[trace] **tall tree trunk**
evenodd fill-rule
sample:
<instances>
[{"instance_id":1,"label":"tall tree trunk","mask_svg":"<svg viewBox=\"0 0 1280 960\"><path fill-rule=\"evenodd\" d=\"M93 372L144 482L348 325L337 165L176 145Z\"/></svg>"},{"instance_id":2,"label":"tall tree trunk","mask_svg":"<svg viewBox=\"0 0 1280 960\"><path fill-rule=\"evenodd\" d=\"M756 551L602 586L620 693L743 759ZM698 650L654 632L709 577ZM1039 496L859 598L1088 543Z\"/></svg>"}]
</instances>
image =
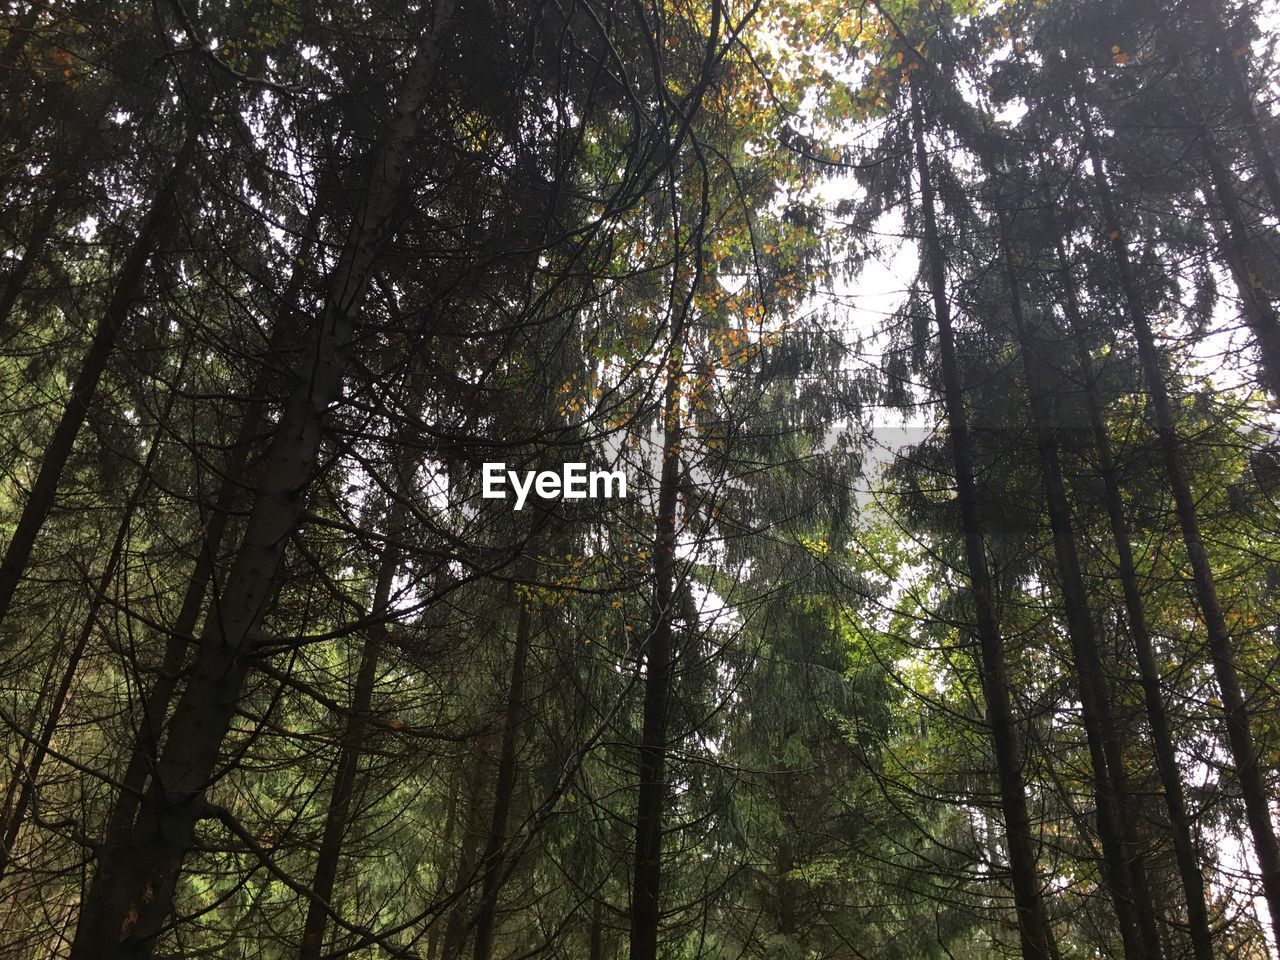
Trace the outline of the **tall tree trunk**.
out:
<instances>
[{"instance_id":1,"label":"tall tree trunk","mask_svg":"<svg viewBox=\"0 0 1280 960\"><path fill-rule=\"evenodd\" d=\"M484 813L493 737L487 732L481 739L475 751L475 763L468 780L468 806L453 893L456 900L446 920L440 956L445 960L456 960L462 954L466 941L471 888L476 881L482 854L481 843L486 834Z\"/></svg>"},{"instance_id":2,"label":"tall tree trunk","mask_svg":"<svg viewBox=\"0 0 1280 960\"><path fill-rule=\"evenodd\" d=\"M442 0L436 7L434 28L421 42L408 69L388 132L381 145L351 231L329 281L327 299L293 397L286 407L266 458L245 532L220 599L206 618L194 664L173 716L164 750L125 844L104 852L83 906L71 955L76 960L149 956L172 908L183 861L193 842L197 822L211 814L203 795L214 775L222 743L239 700L252 649L252 639L266 612L266 603L288 539L302 514L323 436L326 413L342 381L356 321L379 253L393 233L406 172L407 154L419 128L418 113L429 96L438 58L438 35L451 17L450 5Z\"/></svg>"},{"instance_id":3,"label":"tall tree trunk","mask_svg":"<svg viewBox=\"0 0 1280 960\"><path fill-rule=\"evenodd\" d=\"M188 131L171 168L157 191L116 281L111 298L94 334L71 389L70 398L44 450L39 470L0 565L0 626L6 618L15 592L23 576L37 537L54 503L59 482L104 371L114 350L117 336L143 283L147 266L159 239L166 233L173 220L176 194L191 165L201 126L198 118L192 118Z\"/></svg>"},{"instance_id":4,"label":"tall tree trunk","mask_svg":"<svg viewBox=\"0 0 1280 960\"><path fill-rule=\"evenodd\" d=\"M1085 325L1065 248L1055 221L1052 226L1058 260L1058 273L1064 293L1064 310L1073 339L1097 461L1097 470L1103 482L1105 506L1117 557L1130 641L1134 647L1154 754L1170 821L1175 857L1186 903L1189 931L1196 960L1212 960L1212 943L1200 857L1193 841L1180 768L1161 691L1161 679L1147 622L1128 523L1124 510L1117 473L1085 334Z\"/></svg>"},{"instance_id":5,"label":"tall tree trunk","mask_svg":"<svg viewBox=\"0 0 1280 960\"><path fill-rule=\"evenodd\" d=\"M517 628L495 787L494 801L488 838L481 862L482 879L480 904L476 915L474 960L489 960L492 949L497 899L502 879L507 828L516 779L518 734L526 708L524 691L528 656L533 630L533 617L530 599L521 598Z\"/></svg>"},{"instance_id":6,"label":"tall tree trunk","mask_svg":"<svg viewBox=\"0 0 1280 960\"><path fill-rule=\"evenodd\" d=\"M310 890L313 896L308 904L300 950L300 960L317 960L321 955L335 883L356 784L358 769L377 670L379 651L386 638L386 627L382 619L388 613L392 586L400 563L400 555L389 539L379 566L370 614L376 622L368 628L357 675L349 715L343 735L321 841ZM392 506L387 526L393 538L402 525L404 509L398 502Z\"/></svg>"},{"instance_id":7,"label":"tall tree trunk","mask_svg":"<svg viewBox=\"0 0 1280 960\"><path fill-rule=\"evenodd\" d=\"M1002 640L995 617L989 573L978 512L973 463L947 290L944 256L937 230L934 193L924 136L924 120L918 92L912 86L911 101L916 168L920 186L927 261L935 320L938 328L944 404L948 422L966 558L977 622L982 680L995 757L1019 933L1024 960L1050 960L1051 935L1042 901L1021 766L1021 750L1014 720Z\"/></svg>"},{"instance_id":8,"label":"tall tree trunk","mask_svg":"<svg viewBox=\"0 0 1280 960\"><path fill-rule=\"evenodd\" d=\"M687 256L694 266L683 301L673 314L664 367L666 376L662 406L662 443L655 529L653 587L649 630L641 651L645 668L641 739L637 766L638 778L630 915L629 960L656 960L661 916L662 851L663 817L669 789L666 778L668 708L673 682L674 617L677 580L676 551L680 474L680 451L684 434L681 409L687 320L704 274L705 230L710 214L708 184L703 179L698 217L693 223L687 252L682 254L679 215L679 197L673 180L670 186L674 263L681 264ZM711 41L718 35L721 12L719 3L712 5ZM679 282L678 270L671 282ZM673 159L678 148L671 145Z\"/></svg>"},{"instance_id":9,"label":"tall tree trunk","mask_svg":"<svg viewBox=\"0 0 1280 960\"><path fill-rule=\"evenodd\" d=\"M776 888L778 933L789 940L798 933L797 916L797 882L791 875L795 867L795 855L791 832L785 826L778 841L776 855ZM793 809L795 791L794 787L795 771L787 762L785 756L786 745L795 732L788 730L783 732L775 758L779 807L784 816Z\"/></svg>"},{"instance_id":10,"label":"tall tree trunk","mask_svg":"<svg viewBox=\"0 0 1280 960\"><path fill-rule=\"evenodd\" d=\"M1049 372L1037 351L1023 309L1017 272L1005 223L1001 215L1001 246L1014 330L1022 362L1059 578L1094 782L1098 834L1102 844L1106 874L1127 957L1157 960L1161 955L1154 905L1146 882L1145 869L1135 853L1126 826L1133 818L1126 815L1131 796L1111 708L1111 697L1098 646L1072 524L1071 512L1062 470L1058 437L1044 384L1050 382Z\"/></svg>"},{"instance_id":11,"label":"tall tree trunk","mask_svg":"<svg viewBox=\"0 0 1280 960\"><path fill-rule=\"evenodd\" d=\"M604 908L602 900L598 896L593 899L588 935L588 960L604 960L604 929L603 922Z\"/></svg>"},{"instance_id":12,"label":"tall tree trunk","mask_svg":"<svg viewBox=\"0 0 1280 960\"><path fill-rule=\"evenodd\" d=\"M449 777L445 819L441 847L447 851L452 843L457 826L458 786L458 772L456 768ZM426 951L426 960L440 960L441 936L443 925L434 921L428 928ZM445 892L443 882L437 882L437 894L441 895Z\"/></svg>"},{"instance_id":13,"label":"tall tree trunk","mask_svg":"<svg viewBox=\"0 0 1280 960\"><path fill-rule=\"evenodd\" d=\"M667 712L672 680L672 656L676 561L675 557L681 429L679 352L683 341L683 323L677 319L663 403L663 441L655 536L654 583L650 628L644 648L645 671L642 730L638 764L639 782L636 816L633 887L631 893L630 960L656 960L660 915L661 859L663 816L668 791L665 769L667 745Z\"/></svg>"},{"instance_id":14,"label":"tall tree trunk","mask_svg":"<svg viewBox=\"0 0 1280 960\"><path fill-rule=\"evenodd\" d=\"M271 359L289 350L300 329L299 301L321 211L318 202L308 216L298 256L283 292L268 345L268 353L247 393L249 400L242 415L239 430L228 455L215 501L203 523L199 549L177 614L167 634L162 659L154 682L143 698L143 710L118 795L110 813L104 835L107 848L125 843L143 795L148 777L155 767L163 726L185 662L194 644L194 633L223 548L229 522L240 502L246 499L246 471L255 442L262 432L264 411L275 371Z\"/></svg>"},{"instance_id":15,"label":"tall tree trunk","mask_svg":"<svg viewBox=\"0 0 1280 960\"><path fill-rule=\"evenodd\" d=\"M1192 572L1197 599L1206 628L1210 658L1223 703L1228 744L1240 786L1276 941L1280 943L1280 850L1269 808L1268 791L1249 728L1249 715L1232 648L1230 634L1218 599L1215 579L1200 530L1195 501L1183 463L1172 404L1170 400L1156 343L1136 282L1116 206L1102 161L1100 148L1085 107L1080 113L1099 197L1125 301L1126 312L1133 327L1155 419L1155 425L1182 535Z\"/></svg>"}]
</instances>

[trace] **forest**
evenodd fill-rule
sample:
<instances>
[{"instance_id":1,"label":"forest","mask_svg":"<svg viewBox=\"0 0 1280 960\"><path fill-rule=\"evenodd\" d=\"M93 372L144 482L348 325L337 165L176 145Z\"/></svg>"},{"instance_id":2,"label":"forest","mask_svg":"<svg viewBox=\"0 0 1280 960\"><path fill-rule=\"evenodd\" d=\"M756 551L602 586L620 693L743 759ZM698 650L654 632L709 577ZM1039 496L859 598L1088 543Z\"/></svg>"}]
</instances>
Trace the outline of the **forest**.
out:
<instances>
[{"instance_id":1,"label":"forest","mask_svg":"<svg viewBox=\"0 0 1280 960\"><path fill-rule=\"evenodd\" d=\"M1087 960L1271 960L1280 936L1280 5L1264 0L9 0L0 4L0 960Z\"/></svg>"}]
</instances>

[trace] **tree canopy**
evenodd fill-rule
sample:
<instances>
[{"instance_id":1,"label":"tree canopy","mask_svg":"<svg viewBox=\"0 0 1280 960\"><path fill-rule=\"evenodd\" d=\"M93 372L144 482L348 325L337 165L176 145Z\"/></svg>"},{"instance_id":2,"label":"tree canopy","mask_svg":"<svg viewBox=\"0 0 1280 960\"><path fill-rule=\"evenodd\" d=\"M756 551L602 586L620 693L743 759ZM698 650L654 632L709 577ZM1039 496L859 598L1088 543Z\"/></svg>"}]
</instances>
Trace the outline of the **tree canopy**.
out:
<instances>
[{"instance_id":1,"label":"tree canopy","mask_svg":"<svg viewBox=\"0 0 1280 960\"><path fill-rule=\"evenodd\" d=\"M1280 957L1280 119L1275 5L1267 0L574 0L153 0L14 0L0 14L0 960L167 958L498 960L1166 960Z\"/></svg>"}]
</instances>

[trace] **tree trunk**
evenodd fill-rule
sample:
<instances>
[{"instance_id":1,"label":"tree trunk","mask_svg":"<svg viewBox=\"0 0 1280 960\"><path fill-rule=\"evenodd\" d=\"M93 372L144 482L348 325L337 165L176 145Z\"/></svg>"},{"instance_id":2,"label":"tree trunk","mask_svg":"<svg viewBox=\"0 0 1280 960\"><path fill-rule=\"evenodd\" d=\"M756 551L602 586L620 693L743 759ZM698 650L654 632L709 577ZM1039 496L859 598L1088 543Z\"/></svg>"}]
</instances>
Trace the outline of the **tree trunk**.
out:
<instances>
[{"instance_id":1,"label":"tree trunk","mask_svg":"<svg viewBox=\"0 0 1280 960\"><path fill-rule=\"evenodd\" d=\"M798 949L800 945L791 943L798 931L797 916L797 882L790 876L795 867L795 857L791 832L785 824L778 842L776 856L776 871L777 923L778 933L785 937L788 945ZM775 760L778 765L777 771L779 808L784 816L793 809L795 771L785 761L786 745L794 731L784 731Z\"/></svg>"},{"instance_id":2,"label":"tree trunk","mask_svg":"<svg viewBox=\"0 0 1280 960\"><path fill-rule=\"evenodd\" d=\"M160 237L166 233L173 219L175 195L191 164L198 141L200 123L194 118L172 166L152 201L118 277L108 306L94 334L72 387L69 400L53 433L45 447L39 470L0 565L0 626L6 618L15 592L23 576L37 537L54 503L59 482L104 371L114 350L116 338L143 283L148 263ZM0 646L11 644L10 640L0 641Z\"/></svg>"},{"instance_id":3,"label":"tree trunk","mask_svg":"<svg viewBox=\"0 0 1280 960\"><path fill-rule=\"evenodd\" d=\"M142 716L118 794L104 834L107 848L124 843L132 826L150 774L155 768L163 726L196 630L205 597L219 561L228 523L246 492L246 469L254 444L263 429L263 412L274 373L269 358L287 350L301 328L298 303L308 269L305 265L316 242L315 230L319 219L318 203L308 217L298 257L282 295L268 346L268 355L248 391L249 397L236 438L228 455L215 503L204 522L200 548L177 615L166 637L162 660L153 685L144 698Z\"/></svg>"},{"instance_id":4,"label":"tree trunk","mask_svg":"<svg viewBox=\"0 0 1280 960\"><path fill-rule=\"evenodd\" d=\"M531 601L521 598L514 651L495 788L494 803L486 847L481 860L482 882L481 898L475 921L474 960L489 960L492 949L497 898L501 883L507 827L516 778L518 733L526 708L524 692L528 654L533 631Z\"/></svg>"},{"instance_id":5,"label":"tree trunk","mask_svg":"<svg viewBox=\"0 0 1280 960\"><path fill-rule=\"evenodd\" d=\"M639 754L639 787L636 818L633 889L631 895L630 960L652 960L656 959L660 912L661 859L663 816L667 795L665 767L668 705L672 680L672 655L676 560L675 556L681 426L679 403L680 376L678 351L683 341L683 323L677 320L671 341L672 358L668 370L663 409L664 434L655 536L654 583L650 631L644 647L645 670L642 736Z\"/></svg>"},{"instance_id":6,"label":"tree trunk","mask_svg":"<svg viewBox=\"0 0 1280 960\"><path fill-rule=\"evenodd\" d=\"M604 910L602 901L597 897L593 900L588 937L588 960L604 960L605 956L604 949L604 937L603 918Z\"/></svg>"},{"instance_id":7,"label":"tree trunk","mask_svg":"<svg viewBox=\"0 0 1280 960\"><path fill-rule=\"evenodd\" d=\"M1055 223L1053 229L1058 259L1058 272L1064 292L1064 310L1076 349L1077 362L1085 392L1085 401L1104 493L1104 502L1116 551L1130 640L1134 648L1157 768L1170 821L1174 850L1187 908L1188 927L1196 960L1212 960L1212 943L1204 882L1187 812L1183 782L1167 714L1161 694L1161 680L1146 619L1128 522L1124 511L1119 482L1084 331L1084 322L1063 241Z\"/></svg>"},{"instance_id":8,"label":"tree trunk","mask_svg":"<svg viewBox=\"0 0 1280 960\"><path fill-rule=\"evenodd\" d=\"M381 146L354 223L329 282L327 300L294 393L283 414L266 458L244 535L220 599L206 617L194 665L173 716L164 750L125 844L104 853L84 904L71 954L74 959L149 957L172 909L182 863L193 842L197 822L211 814L203 795L215 774L220 747L238 703L252 651L252 639L262 621L285 545L302 514L323 436L326 411L340 387L357 318L379 252L393 233L406 172L407 153L418 132L418 112L429 96L438 56L437 33L452 15L447 2L437 5L435 29L421 42L407 73L387 136Z\"/></svg>"},{"instance_id":9,"label":"tree trunk","mask_svg":"<svg viewBox=\"0 0 1280 960\"><path fill-rule=\"evenodd\" d=\"M965 550L977 622L983 688L994 749L1018 927L1024 960L1050 960L1051 935L1042 902L1021 767L1021 751L1014 719L1002 641L994 613L990 581L977 506L973 464L947 291L944 256L938 235L933 190L925 144L923 115L917 90L911 89L916 169L919 178L927 260L935 319L938 328L944 405L948 421Z\"/></svg>"},{"instance_id":10,"label":"tree trunk","mask_svg":"<svg viewBox=\"0 0 1280 960\"><path fill-rule=\"evenodd\" d=\"M457 960L463 951L466 940L471 887L475 883L482 854L481 841L485 835L483 799L488 791L487 787L489 759L492 748L492 734L486 733L481 739L475 751L475 763L468 781L468 806L454 889L456 901L447 918L440 955L445 960Z\"/></svg>"},{"instance_id":11,"label":"tree trunk","mask_svg":"<svg viewBox=\"0 0 1280 960\"><path fill-rule=\"evenodd\" d=\"M1262 876L1262 883L1276 940L1280 943L1280 849L1271 818L1267 789L1249 727L1249 717L1225 618L1218 599L1215 580L1199 527L1194 497L1185 471L1176 430L1176 420L1165 383L1158 348L1137 287L1111 189L1101 159L1101 151L1086 112L1082 111L1082 124L1107 229L1122 288L1127 315L1133 327L1154 414L1157 433L1183 539L1193 575L1195 591L1206 628L1210 657L1225 712L1227 739L1244 800L1245 811Z\"/></svg>"},{"instance_id":12,"label":"tree trunk","mask_svg":"<svg viewBox=\"0 0 1280 960\"><path fill-rule=\"evenodd\" d=\"M457 825L458 787L458 770L454 768L449 778L445 820L442 841L442 849L447 850L452 842ZM426 960L440 960L441 955L440 950L442 925L436 922L429 924L426 951ZM437 896L444 894L443 882L438 882L437 887Z\"/></svg>"},{"instance_id":13,"label":"tree trunk","mask_svg":"<svg viewBox=\"0 0 1280 960\"><path fill-rule=\"evenodd\" d=\"M313 895L308 905L300 952L300 960L316 960L320 957L354 792L377 669L379 650L385 639L386 629L382 618L388 613L392 586L400 563L399 551L388 543L379 566L370 614L376 621L368 629L357 674L349 716L343 735L316 865L310 889ZM387 529L394 534L402 525L403 507L398 503L392 506Z\"/></svg>"},{"instance_id":14,"label":"tree trunk","mask_svg":"<svg viewBox=\"0 0 1280 960\"><path fill-rule=\"evenodd\" d=\"M1124 810L1131 796L1111 709L1111 698L1099 651L1071 519L1071 512L1062 470L1058 438L1044 384L1049 382L1049 372L1034 347L1023 309L1013 254L1002 217L1001 244L1013 323L1023 367L1066 618L1094 782L1098 834L1102 844L1106 876L1127 957L1157 960L1161 955L1154 907L1140 860L1135 855L1125 826L1131 819Z\"/></svg>"}]
</instances>

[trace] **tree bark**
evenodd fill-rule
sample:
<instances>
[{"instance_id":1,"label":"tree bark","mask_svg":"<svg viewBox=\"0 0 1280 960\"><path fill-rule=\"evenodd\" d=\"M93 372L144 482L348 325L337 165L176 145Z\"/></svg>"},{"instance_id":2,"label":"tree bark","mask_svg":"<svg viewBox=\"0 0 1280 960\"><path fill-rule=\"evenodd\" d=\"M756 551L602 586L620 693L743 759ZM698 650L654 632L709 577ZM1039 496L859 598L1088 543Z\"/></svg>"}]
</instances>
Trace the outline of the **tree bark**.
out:
<instances>
[{"instance_id":1,"label":"tree bark","mask_svg":"<svg viewBox=\"0 0 1280 960\"><path fill-rule=\"evenodd\" d=\"M518 734L526 708L524 691L528 656L533 630L533 616L529 599L521 599L496 780L493 810L487 842L481 861L482 880L480 905L476 914L474 960L488 960L492 951L497 897L501 886L507 828L516 779Z\"/></svg>"},{"instance_id":2,"label":"tree bark","mask_svg":"<svg viewBox=\"0 0 1280 960\"><path fill-rule=\"evenodd\" d=\"M107 848L125 842L145 790L148 776L155 769L163 727L188 654L194 645L194 636L207 592L216 571L230 519L245 496L247 485L245 474L254 443L262 431L264 409L274 373L269 358L286 351L300 330L299 299L308 269L306 265L315 244L319 205L309 214L297 260L283 292L268 346L268 360L264 362L248 391L249 401L244 411L238 433L229 454L215 501L204 523L200 547L177 614L166 638L161 662L155 681L144 698L142 715L118 793L104 835Z\"/></svg>"},{"instance_id":3,"label":"tree bark","mask_svg":"<svg viewBox=\"0 0 1280 960\"><path fill-rule=\"evenodd\" d=\"M1101 150L1086 111L1081 110L1081 118L1096 185L1129 319L1133 326L1176 513L1193 576L1196 595L1206 629L1210 657L1225 713L1227 739L1239 782L1276 941L1280 943L1280 851L1270 813L1267 787L1252 739L1247 705L1236 665L1230 635L1218 598L1215 579L1199 526L1194 497L1184 467L1172 404L1164 381L1161 360L1128 255L1128 250L1101 156Z\"/></svg>"},{"instance_id":4,"label":"tree bark","mask_svg":"<svg viewBox=\"0 0 1280 960\"><path fill-rule=\"evenodd\" d=\"M778 841L776 856L776 888L778 933L790 940L798 933L797 914L797 882L790 876L795 867L795 856L792 840L792 833L784 822L784 829ZM786 744L795 731L788 730L783 733L775 759L778 766L776 771L779 807L784 815L792 810L795 799L795 771L785 760Z\"/></svg>"},{"instance_id":5,"label":"tree bark","mask_svg":"<svg viewBox=\"0 0 1280 960\"><path fill-rule=\"evenodd\" d=\"M1064 310L1074 344L1097 461L1097 471L1103 482L1105 506L1116 551L1130 641L1134 647L1155 760L1170 821L1174 851L1187 908L1188 925L1195 960L1212 960L1212 943L1204 882L1187 812L1184 787L1161 690L1161 679L1147 622L1128 522L1121 497L1118 477L1084 332L1085 326L1063 241L1055 223L1053 229L1058 261L1058 273L1064 293Z\"/></svg>"},{"instance_id":6,"label":"tree bark","mask_svg":"<svg viewBox=\"0 0 1280 960\"><path fill-rule=\"evenodd\" d=\"M603 919L604 909L602 901L597 897L593 899L588 936L588 960L604 960L604 932Z\"/></svg>"},{"instance_id":7,"label":"tree bark","mask_svg":"<svg viewBox=\"0 0 1280 960\"><path fill-rule=\"evenodd\" d=\"M661 854L664 809L667 795L665 767L667 728L667 711L672 681L672 655L676 560L675 556L681 426L679 403L680 374L678 353L683 340L683 324L678 319L671 343L672 357L667 377L663 407L663 443L655 537L654 586L651 613L651 626L644 648L646 670L641 741L639 753L639 789L637 803L630 933L630 960L655 960L657 955L662 871Z\"/></svg>"},{"instance_id":8,"label":"tree bark","mask_svg":"<svg viewBox=\"0 0 1280 960\"><path fill-rule=\"evenodd\" d=\"M457 826L458 786L457 782L459 772L456 768L449 777L445 819L442 841L442 849L447 850L451 845ZM441 955L440 951L442 924L438 923L431 923L428 930L426 950L426 960L440 960ZM444 892L442 881L437 886L437 894L441 896Z\"/></svg>"},{"instance_id":9,"label":"tree bark","mask_svg":"<svg viewBox=\"0 0 1280 960\"><path fill-rule=\"evenodd\" d=\"M345 726L315 869L310 889L312 893L304 923L299 960L317 960L321 955L341 853L348 823L376 675L379 651L386 638L386 628L381 618L388 613L392 586L400 563L399 550L387 544L379 568L370 611L376 622L368 629L355 682L349 717ZM393 534L402 526L403 506L392 505L388 528Z\"/></svg>"},{"instance_id":10,"label":"tree bark","mask_svg":"<svg viewBox=\"0 0 1280 960\"><path fill-rule=\"evenodd\" d=\"M83 907L71 954L74 959L149 957L171 911L182 863L193 842L197 821L212 815L203 794L214 777L221 745L237 705L249 664L253 638L263 618L285 545L302 512L322 441L327 408L338 393L357 319L378 254L394 231L410 146L418 133L418 113L429 97L438 57L438 34L451 15L448 2L437 5L434 31L422 39L410 65L387 134L381 145L351 231L329 281L327 299L293 396L286 407L266 458L245 532L220 599L205 620L194 665L174 713L166 743L127 840L120 848L105 850Z\"/></svg>"},{"instance_id":11,"label":"tree bark","mask_svg":"<svg viewBox=\"0 0 1280 960\"><path fill-rule=\"evenodd\" d=\"M455 960L462 954L466 941L471 888L476 881L482 854L481 841L485 835L483 799L488 791L487 783L493 737L487 732L481 739L475 751L475 764L468 779L468 804L454 888L455 903L446 920L440 956L445 960Z\"/></svg>"},{"instance_id":12,"label":"tree bark","mask_svg":"<svg viewBox=\"0 0 1280 960\"><path fill-rule=\"evenodd\" d=\"M1049 381L1049 372L1035 348L1023 309L1013 254L1002 217L1001 244L1014 329L1022 362L1059 578L1094 783L1097 825L1112 900L1127 957L1157 960L1161 955L1154 905L1146 882L1145 871L1126 828L1131 795L1110 705L1111 697L1098 646L1074 533L1062 467L1057 432L1053 425L1050 402L1043 385Z\"/></svg>"},{"instance_id":13,"label":"tree bark","mask_svg":"<svg viewBox=\"0 0 1280 960\"><path fill-rule=\"evenodd\" d=\"M1050 933L1042 901L1021 766L1021 751L1013 715L1003 643L996 620L980 521L978 515L973 462L946 285L945 261L937 229L934 193L925 143L923 114L918 93L912 86L911 101L916 168L920 186L927 263L935 318L938 329L943 386L943 404L947 415L965 550L977 623L982 680L996 763L1017 921L1024 960L1051 960Z\"/></svg>"}]
</instances>

